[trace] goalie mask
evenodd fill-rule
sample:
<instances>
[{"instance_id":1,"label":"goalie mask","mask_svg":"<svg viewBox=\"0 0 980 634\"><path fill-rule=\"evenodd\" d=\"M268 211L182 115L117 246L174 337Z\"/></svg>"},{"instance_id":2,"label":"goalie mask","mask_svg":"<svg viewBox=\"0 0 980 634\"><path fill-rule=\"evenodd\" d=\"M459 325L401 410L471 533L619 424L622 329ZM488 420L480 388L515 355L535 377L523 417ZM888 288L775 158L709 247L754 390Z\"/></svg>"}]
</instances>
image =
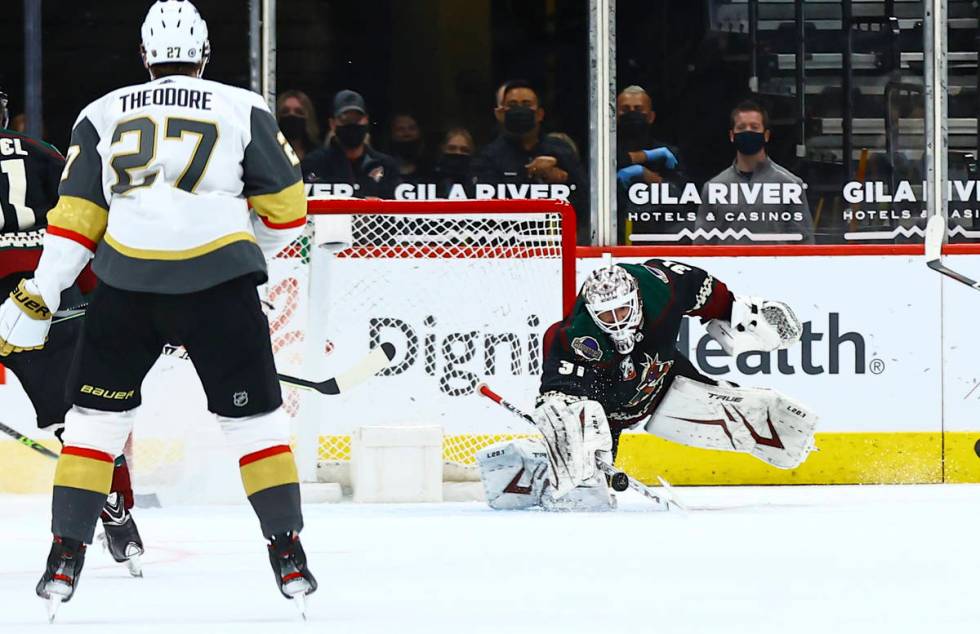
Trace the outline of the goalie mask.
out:
<instances>
[{"instance_id":1,"label":"goalie mask","mask_svg":"<svg viewBox=\"0 0 980 634\"><path fill-rule=\"evenodd\" d=\"M210 56L210 48L207 25L193 4L186 0L158 0L150 8L141 29L142 39L141 50L145 65L149 67L156 64L173 63L186 63L200 65L200 76Z\"/></svg>"},{"instance_id":2,"label":"goalie mask","mask_svg":"<svg viewBox=\"0 0 980 634\"><path fill-rule=\"evenodd\" d=\"M642 315L637 280L621 267L615 265L595 270L583 284L582 293L588 311L599 328L609 336L618 352L623 355L631 352L638 338L638 330L642 320Z\"/></svg>"}]
</instances>

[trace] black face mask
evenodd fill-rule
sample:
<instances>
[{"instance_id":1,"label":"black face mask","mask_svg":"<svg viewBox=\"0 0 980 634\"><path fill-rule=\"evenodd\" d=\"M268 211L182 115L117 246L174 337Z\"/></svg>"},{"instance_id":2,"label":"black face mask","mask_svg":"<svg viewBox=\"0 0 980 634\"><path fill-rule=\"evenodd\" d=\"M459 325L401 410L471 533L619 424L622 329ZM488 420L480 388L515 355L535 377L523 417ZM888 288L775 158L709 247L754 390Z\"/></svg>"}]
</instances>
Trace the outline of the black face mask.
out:
<instances>
[{"instance_id":1,"label":"black face mask","mask_svg":"<svg viewBox=\"0 0 980 634\"><path fill-rule=\"evenodd\" d=\"M639 148L645 143L647 134L649 129L649 125L645 114L638 111L628 111L619 117L617 123L617 135L622 141L623 145L633 149Z\"/></svg>"},{"instance_id":2,"label":"black face mask","mask_svg":"<svg viewBox=\"0 0 980 634\"><path fill-rule=\"evenodd\" d=\"M347 149L353 149L362 145L366 137L369 127L365 124L346 124L335 127L335 134L340 145Z\"/></svg>"},{"instance_id":3,"label":"black face mask","mask_svg":"<svg viewBox=\"0 0 980 634\"><path fill-rule=\"evenodd\" d=\"M440 158L436 167L437 172L441 175L457 179L462 179L467 173L471 159L471 155L461 154L443 154Z\"/></svg>"},{"instance_id":4,"label":"black face mask","mask_svg":"<svg viewBox=\"0 0 980 634\"><path fill-rule=\"evenodd\" d=\"M514 136L523 136L532 131L536 125L536 111L530 107L520 106L514 106L507 109L504 116L504 128L506 132Z\"/></svg>"},{"instance_id":5,"label":"black face mask","mask_svg":"<svg viewBox=\"0 0 980 634\"><path fill-rule=\"evenodd\" d=\"M734 144L738 152L744 155L750 156L756 154L764 147L766 142L764 133L752 131L744 131L734 134Z\"/></svg>"},{"instance_id":6,"label":"black face mask","mask_svg":"<svg viewBox=\"0 0 980 634\"><path fill-rule=\"evenodd\" d=\"M307 122L307 118L294 115L282 115L279 120L279 127L286 139L292 141L302 141L304 142L308 140L307 130L306 126Z\"/></svg>"},{"instance_id":7,"label":"black face mask","mask_svg":"<svg viewBox=\"0 0 980 634\"><path fill-rule=\"evenodd\" d=\"M420 138L406 141L398 141L392 140L390 144L391 151L395 156L407 161L415 161L420 157L422 142Z\"/></svg>"}]
</instances>

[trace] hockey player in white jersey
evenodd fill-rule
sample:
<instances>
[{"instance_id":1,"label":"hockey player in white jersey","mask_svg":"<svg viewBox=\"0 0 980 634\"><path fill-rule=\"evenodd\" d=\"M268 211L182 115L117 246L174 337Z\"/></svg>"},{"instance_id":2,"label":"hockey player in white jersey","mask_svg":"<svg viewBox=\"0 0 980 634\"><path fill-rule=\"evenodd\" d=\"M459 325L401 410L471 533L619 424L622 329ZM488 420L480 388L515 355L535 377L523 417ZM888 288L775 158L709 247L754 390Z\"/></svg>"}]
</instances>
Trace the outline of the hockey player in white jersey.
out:
<instances>
[{"instance_id":1,"label":"hockey player in white jersey","mask_svg":"<svg viewBox=\"0 0 980 634\"><path fill-rule=\"evenodd\" d=\"M43 254L33 279L22 281L0 308L0 345L19 351L43 347L62 292L90 260L100 282L91 299L84 327L72 408L67 414L63 451L56 470L52 504L53 545L36 592L53 608L72 597L111 481L114 457L120 454L141 400L141 383L166 343L184 345L207 394L208 405L240 459L241 479L259 521L278 586L284 596L301 600L317 588L298 537L303 525L298 481L268 330L256 288L267 280L266 260L297 237L305 222L306 202L297 160L260 95L200 78L209 57L208 28L190 1L160 0L151 7L142 28L142 55L152 81L111 92L83 109L74 126L57 205L49 214Z\"/></svg>"}]
</instances>

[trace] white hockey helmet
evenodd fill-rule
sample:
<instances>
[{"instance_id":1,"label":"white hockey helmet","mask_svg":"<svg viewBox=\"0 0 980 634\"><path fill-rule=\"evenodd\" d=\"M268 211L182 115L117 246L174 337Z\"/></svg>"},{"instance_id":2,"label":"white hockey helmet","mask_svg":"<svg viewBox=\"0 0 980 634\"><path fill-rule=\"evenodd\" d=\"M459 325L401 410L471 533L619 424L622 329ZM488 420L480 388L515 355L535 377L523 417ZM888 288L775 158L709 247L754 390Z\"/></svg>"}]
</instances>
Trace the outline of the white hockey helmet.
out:
<instances>
[{"instance_id":1,"label":"white hockey helmet","mask_svg":"<svg viewBox=\"0 0 980 634\"><path fill-rule=\"evenodd\" d=\"M200 64L202 72L210 56L210 48L207 25L193 4L187 0L157 0L150 8L142 26L142 53L146 67L166 63L185 63Z\"/></svg>"},{"instance_id":2,"label":"white hockey helmet","mask_svg":"<svg viewBox=\"0 0 980 634\"><path fill-rule=\"evenodd\" d=\"M619 353L624 354L631 352L638 338L638 330L642 320L642 313L637 281L633 276L620 266L613 265L595 270L583 284L582 292L587 310L600 329L609 335Z\"/></svg>"}]
</instances>

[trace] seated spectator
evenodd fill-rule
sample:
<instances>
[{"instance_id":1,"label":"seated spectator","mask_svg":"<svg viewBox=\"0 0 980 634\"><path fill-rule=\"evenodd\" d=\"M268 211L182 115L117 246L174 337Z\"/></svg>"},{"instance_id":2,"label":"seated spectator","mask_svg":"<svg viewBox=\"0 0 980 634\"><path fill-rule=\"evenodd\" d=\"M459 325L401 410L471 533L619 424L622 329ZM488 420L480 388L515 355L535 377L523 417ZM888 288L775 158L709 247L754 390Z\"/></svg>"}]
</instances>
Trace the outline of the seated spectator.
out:
<instances>
[{"instance_id":1,"label":"seated spectator","mask_svg":"<svg viewBox=\"0 0 980 634\"><path fill-rule=\"evenodd\" d=\"M434 171L437 188L437 195L441 198L447 197L453 185L464 184L475 148L475 144L472 136L466 128L454 128L448 131L440 148L440 154L437 160Z\"/></svg>"},{"instance_id":2,"label":"seated spectator","mask_svg":"<svg viewBox=\"0 0 980 634\"><path fill-rule=\"evenodd\" d=\"M394 199L394 188L401 183L398 164L395 159L372 148L367 142L369 119L364 100L359 93L349 90L341 90L333 99L333 115L330 119L330 136L326 145L311 152L302 162L301 168L305 182L314 184L313 194Z\"/></svg>"},{"instance_id":3,"label":"seated spectator","mask_svg":"<svg viewBox=\"0 0 980 634\"><path fill-rule=\"evenodd\" d=\"M392 155L400 161L400 174L403 181L417 184L432 182L432 169L425 156L425 143L418 123L412 114L402 113L393 116L391 120L389 149Z\"/></svg>"},{"instance_id":4,"label":"seated spectator","mask_svg":"<svg viewBox=\"0 0 980 634\"><path fill-rule=\"evenodd\" d=\"M647 183L658 183L663 181L665 173L675 171L680 163L678 150L653 137L651 133L656 114L652 107L652 100L647 92L640 86L632 85L624 89L617 97L617 168L620 181L627 177L630 182L641 180Z\"/></svg>"},{"instance_id":5,"label":"seated spectator","mask_svg":"<svg viewBox=\"0 0 980 634\"><path fill-rule=\"evenodd\" d=\"M697 221L698 227L707 231L714 229L722 230L748 231L751 235L726 236L719 239L725 242L812 243L814 239L813 222L807 201L803 181L768 157L765 145L771 139L767 113L758 103L744 100L731 111L729 137L737 152L732 165L705 183L702 189ZM716 242L718 238L702 238L698 242Z\"/></svg>"},{"instance_id":6,"label":"seated spectator","mask_svg":"<svg viewBox=\"0 0 980 634\"><path fill-rule=\"evenodd\" d=\"M502 185L548 184L570 192L569 200L575 206L577 213L579 242L584 243L590 240L589 224L588 195L584 170L567 143L540 135L545 112L540 106L538 95L526 81L510 81L503 87L503 104L495 108L494 114L501 128L499 136L476 154L472 160L467 181L473 187L481 184Z\"/></svg>"},{"instance_id":7,"label":"seated spectator","mask_svg":"<svg viewBox=\"0 0 980 634\"><path fill-rule=\"evenodd\" d=\"M309 153L320 145L320 133L315 110L310 98L303 92L298 90L288 90L278 94L276 114L280 129L298 157L302 160Z\"/></svg>"}]
</instances>

